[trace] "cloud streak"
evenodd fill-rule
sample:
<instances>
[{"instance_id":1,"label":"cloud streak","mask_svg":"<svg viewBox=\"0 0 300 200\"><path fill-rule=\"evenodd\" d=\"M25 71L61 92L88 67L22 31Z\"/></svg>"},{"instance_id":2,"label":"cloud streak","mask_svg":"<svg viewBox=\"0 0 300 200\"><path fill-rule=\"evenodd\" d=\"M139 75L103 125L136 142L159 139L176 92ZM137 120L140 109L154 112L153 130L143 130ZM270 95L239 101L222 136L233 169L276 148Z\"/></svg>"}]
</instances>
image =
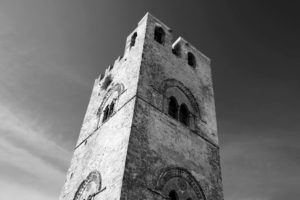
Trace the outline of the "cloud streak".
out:
<instances>
[{"instance_id":1,"label":"cloud streak","mask_svg":"<svg viewBox=\"0 0 300 200\"><path fill-rule=\"evenodd\" d=\"M30 124L26 120L22 120L13 112L5 106L1 105L0 108L0 131L1 135L0 142L0 170L5 173L0 173L0 179L5 182L0 183L3 185L8 184L3 187L11 188L1 193L9 193L16 189L12 185L18 185L18 187L25 186L33 191L38 190L48 194L56 192L58 195L60 188L56 182L62 182L71 154L67 151L56 144L52 141L46 138L45 134L42 133L46 131L38 127L33 128L27 125Z\"/></svg>"}]
</instances>

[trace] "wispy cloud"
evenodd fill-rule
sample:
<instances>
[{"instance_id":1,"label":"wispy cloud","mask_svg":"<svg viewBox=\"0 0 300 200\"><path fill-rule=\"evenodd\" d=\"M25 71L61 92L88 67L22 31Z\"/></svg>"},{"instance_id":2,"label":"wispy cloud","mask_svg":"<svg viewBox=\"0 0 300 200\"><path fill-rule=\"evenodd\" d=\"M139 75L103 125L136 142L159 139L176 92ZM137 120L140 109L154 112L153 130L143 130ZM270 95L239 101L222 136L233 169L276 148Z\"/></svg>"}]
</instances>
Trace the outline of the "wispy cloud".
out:
<instances>
[{"instance_id":1,"label":"wispy cloud","mask_svg":"<svg viewBox=\"0 0 300 200\"><path fill-rule=\"evenodd\" d=\"M68 54L62 36L66 34L53 34L57 37L49 37L48 31L56 30L56 22L61 19L53 14L52 10L57 10L59 4L50 3L46 13L25 12L24 9L30 10L32 5L41 1L30 1L26 3L19 1L4 1L0 3L0 22L1 26L0 35L0 150L0 199L15 199L16 192L21 200L57 199L61 189L72 152L73 142L78 134L71 134L74 130L70 129L70 124L66 125L60 120L71 115L76 105L78 90L89 90L90 86L68 61ZM76 99L72 104L67 103L63 94L68 90ZM61 24L61 31L65 31L65 27ZM49 15L53 17L50 21L48 17L44 15ZM48 6L42 3L41 6Z\"/></svg>"},{"instance_id":2,"label":"wispy cloud","mask_svg":"<svg viewBox=\"0 0 300 200\"><path fill-rule=\"evenodd\" d=\"M16 199L16 195L18 199L27 200L57 200L57 197L50 195L45 194L42 192L32 188L22 185L17 184L14 182L4 181L6 182L0 181L1 193L1 199ZM16 192L17 190L17 194Z\"/></svg>"},{"instance_id":3,"label":"wispy cloud","mask_svg":"<svg viewBox=\"0 0 300 200\"><path fill-rule=\"evenodd\" d=\"M55 15L51 10L56 10L60 5L56 3L48 3L48 1L39 4L40 1L30 0L25 2L9 1L5 1L1 2L0 11L0 22L1 26L0 35L0 102L3 107L10 106L10 112L16 114L21 120L25 119L30 126L34 131L37 127L48 130L43 132L50 138L63 144L71 149L75 142L79 127L77 120L81 121L83 116L74 115L78 104L88 98L88 95L81 95L82 91L89 92L92 80L86 81L84 77L77 71L83 69L76 65L76 59L71 62L69 56L68 46L65 41L68 29L63 24L58 27L56 23L60 20L59 15ZM46 9L45 14L33 12L26 12L22 9L32 10L31 6L37 4L43 7L48 5L50 9ZM21 142L17 136L13 141L29 148L32 148L28 144ZM48 32L56 30L62 31L55 34L56 38ZM76 116L67 122L62 120L70 116ZM50 15L52 17L50 21L45 15ZM8 138L14 137L8 134ZM72 98L72 102L67 101Z\"/></svg>"},{"instance_id":4,"label":"wispy cloud","mask_svg":"<svg viewBox=\"0 0 300 200\"><path fill-rule=\"evenodd\" d=\"M1 172L6 172L0 174L1 184L10 189L1 192L3 193L10 193L15 190L14 185L18 185L18 187L24 186L23 191L24 193L28 188L33 191L41 191L38 193L32 195L40 195L44 192L50 194L56 193L59 194L60 187L57 183L62 182L70 157L70 153L47 138L42 127L31 127L28 122L31 119L24 120L19 117L6 106L0 105L0 131L1 135L0 140L0 168Z\"/></svg>"}]
</instances>

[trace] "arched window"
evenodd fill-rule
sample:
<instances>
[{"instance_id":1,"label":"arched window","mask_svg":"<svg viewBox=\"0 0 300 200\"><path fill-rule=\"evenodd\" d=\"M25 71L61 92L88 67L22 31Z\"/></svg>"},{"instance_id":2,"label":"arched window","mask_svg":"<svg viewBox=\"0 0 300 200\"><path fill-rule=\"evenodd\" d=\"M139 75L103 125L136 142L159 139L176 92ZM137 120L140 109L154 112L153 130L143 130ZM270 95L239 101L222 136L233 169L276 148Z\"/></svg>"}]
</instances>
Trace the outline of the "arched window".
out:
<instances>
[{"instance_id":1,"label":"arched window","mask_svg":"<svg viewBox=\"0 0 300 200\"><path fill-rule=\"evenodd\" d=\"M177 192L175 190L171 190L169 193L169 199L172 200L179 200L179 198Z\"/></svg>"},{"instance_id":2,"label":"arched window","mask_svg":"<svg viewBox=\"0 0 300 200\"><path fill-rule=\"evenodd\" d=\"M92 171L87 177L85 180L83 180L76 192L74 197L73 200L80 200L84 199L89 200L94 199L95 196L100 192L101 192L102 182L100 173L97 171Z\"/></svg>"},{"instance_id":3,"label":"arched window","mask_svg":"<svg viewBox=\"0 0 300 200\"><path fill-rule=\"evenodd\" d=\"M187 106L185 105L187 104L182 103L184 104L181 104L179 112L179 121L186 125L187 127L189 124L189 111Z\"/></svg>"},{"instance_id":4,"label":"arched window","mask_svg":"<svg viewBox=\"0 0 300 200\"><path fill-rule=\"evenodd\" d=\"M158 177L159 177L156 183L156 190L162 194L166 197L165 199L174 200L172 199L191 200L195 199L200 200L206 200L205 196L201 187L199 183L195 178L189 171L184 168L178 167L171 167L169 166L164 169Z\"/></svg>"},{"instance_id":5,"label":"arched window","mask_svg":"<svg viewBox=\"0 0 300 200\"><path fill-rule=\"evenodd\" d=\"M103 117L102 122L103 122L108 118L109 114L109 106L107 105L103 113Z\"/></svg>"},{"instance_id":6,"label":"arched window","mask_svg":"<svg viewBox=\"0 0 300 200\"><path fill-rule=\"evenodd\" d=\"M102 101L97 112L98 119L97 126L96 128L98 129L100 124L105 122L108 118L112 116L116 108L115 108L117 104L116 104L119 97L122 93L124 90L124 85L119 83L115 83L117 84L112 84L104 96Z\"/></svg>"},{"instance_id":7,"label":"arched window","mask_svg":"<svg viewBox=\"0 0 300 200\"><path fill-rule=\"evenodd\" d=\"M136 32L132 35L130 44L130 48L134 46L136 41L137 33Z\"/></svg>"},{"instance_id":8,"label":"arched window","mask_svg":"<svg viewBox=\"0 0 300 200\"><path fill-rule=\"evenodd\" d=\"M112 78L110 75L106 77L102 85L102 89L106 90L111 83L112 82Z\"/></svg>"},{"instance_id":9,"label":"arched window","mask_svg":"<svg viewBox=\"0 0 300 200\"><path fill-rule=\"evenodd\" d=\"M111 116L114 110L115 101L114 103L114 101L110 104L109 111L109 116Z\"/></svg>"},{"instance_id":10,"label":"arched window","mask_svg":"<svg viewBox=\"0 0 300 200\"><path fill-rule=\"evenodd\" d=\"M187 56L188 54L188 64L193 67L195 68L196 66L196 60L194 55L190 52L188 52Z\"/></svg>"},{"instance_id":11,"label":"arched window","mask_svg":"<svg viewBox=\"0 0 300 200\"><path fill-rule=\"evenodd\" d=\"M162 28L162 27L157 26L156 28L155 26L154 37L154 38L158 43L163 44L164 44L165 40L165 33L163 29Z\"/></svg>"},{"instance_id":12,"label":"arched window","mask_svg":"<svg viewBox=\"0 0 300 200\"><path fill-rule=\"evenodd\" d=\"M169 99L168 114L173 117L173 118L178 119L178 104L176 98L173 96L172 95Z\"/></svg>"}]
</instances>

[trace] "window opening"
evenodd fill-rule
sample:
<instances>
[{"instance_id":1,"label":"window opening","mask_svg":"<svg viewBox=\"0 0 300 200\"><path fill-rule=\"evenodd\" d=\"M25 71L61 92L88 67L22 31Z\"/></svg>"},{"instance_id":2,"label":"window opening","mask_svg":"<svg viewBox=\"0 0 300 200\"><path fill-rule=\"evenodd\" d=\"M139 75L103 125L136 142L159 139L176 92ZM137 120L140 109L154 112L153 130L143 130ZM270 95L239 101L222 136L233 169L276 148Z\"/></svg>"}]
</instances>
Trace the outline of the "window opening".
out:
<instances>
[{"instance_id":1,"label":"window opening","mask_svg":"<svg viewBox=\"0 0 300 200\"><path fill-rule=\"evenodd\" d=\"M189 124L189 111L187 106L185 105L187 104L181 104L179 112L179 121L183 123L184 125L188 126Z\"/></svg>"},{"instance_id":2,"label":"window opening","mask_svg":"<svg viewBox=\"0 0 300 200\"><path fill-rule=\"evenodd\" d=\"M196 60L194 55L190 52L188 52L188 64L193 67L196 67Z\"/></svg>"},{"instance_id":3,"label":"window opening","mask_svg":"<svg viewBox=\"0 0 300 200\"><path fill-rule=\"evenodd\" d=\"M177 192L174 190L173 190L169 192L169 199L172 200L179 200L179 198Z\"/></svg>"},{"instance_id":4,"label":"window opening","mask_svg":"<svg viewBox=\"0 0 300 200\"><path fill-rule=\"evenodd\" d=\"M161 28L163 27L155 27L154 36L154 38L158 43L163 44L164 44L165 37L165 33L163 29Z\"/></svg>"},{"instance_id":5,"label":"window opening","mask_svg":"<svg viewBox=\"0 0 300 200\"><path fill-rule=\"evenodd\" d=\"M107 76L104 81L102 85L102 89L106 90L110 84L111 84L112 80L111 76Z\"/></svg>"},{"instance_id":6,"label":"window opening","mask_svg":"<svg viewBox=\"0 0 300 200\"><path fill-rule=\"evenodd\" d=\"M169 99L169 101L168 114L174 118L174 119L178 119L178 104L176 98L173 96L172 95Z\"/></svg>"},{"instance_id":7,"label":"window opening","mask_svg":"<svg viewBox=\"0 0 300 200\"><path fill-rule=\"evenodd\" d=\"M136 32L132 35L130 44L130 48L134 46L136 41L137 33Z\"/></svg>"}]
</instances>

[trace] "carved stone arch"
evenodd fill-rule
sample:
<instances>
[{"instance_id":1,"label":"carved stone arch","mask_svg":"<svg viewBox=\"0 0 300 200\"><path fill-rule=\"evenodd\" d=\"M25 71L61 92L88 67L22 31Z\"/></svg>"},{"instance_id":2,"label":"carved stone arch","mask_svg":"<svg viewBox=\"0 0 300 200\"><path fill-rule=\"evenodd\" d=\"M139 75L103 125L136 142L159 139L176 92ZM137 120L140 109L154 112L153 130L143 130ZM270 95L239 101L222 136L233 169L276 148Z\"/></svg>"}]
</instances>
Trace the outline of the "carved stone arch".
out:
<instances>
[{"instance_id":1,"label":"carved stone arch","mask_svg":"<svg viewBox=\"0 0 300 200\"><path fill-rule=\"evenodd\" d=\"M103 98L97 113L100 117L101 113L102 115L103 109L107 101L114 92L118 92L118 96L119 96L123 93L124 89L124 85L122 83L118 83L114 85L107 91L107 92Z\"/></svg>"},{"instance_id":2,"label":"carved stone arch","mask_svg":"<svg viewBox=\"0 0 300 200\"><path fill-rule=\"evenodd\" d=\"M197 197L197 199L202 200L206 200L206 197L203 190L201 186L198 182L190 172L184 168L178 167L167 167L167 168L162 169L157 181L155 188L158 191L162 191L164 186L168 183L167 182L174 178L181 178L185 180L193 190L195 193Z\"/></svg>"},{"instance_id":3,"label":"carved stone arch","mask_svg":"<svg viewBox=\"0 0 300 200\"><path fill-rule=\"evenodd\" d=\"M88 200L91 199L93 199L94 196L101 191L102 183L101 175L97 170L90 172L86 179L81 183L76 192L74 196L73 200L81 200L81 199L84 194L84 192L90 192L88 193L89 197ZM90 184L92 183L95 185L96 189L95 191L87 191L88 185Z\"/></svg>"},{"instance_id":4,"label":"carved stone arch","mask_svg":"<svg viewBox=\"0 0 300 200\"><path fill-rule=\"evenodd\" d=\"M175 79L165 79L161 84L159 88L159 91L163 94L165 94L168 88L175 87L176 87L182 91L186 96L189 100L191 104L193 109L195 110L195 114L199 117L201 117L201 110L200 110L196 99L190 90L181 82Z\"/></svg>"}]
</instances>

